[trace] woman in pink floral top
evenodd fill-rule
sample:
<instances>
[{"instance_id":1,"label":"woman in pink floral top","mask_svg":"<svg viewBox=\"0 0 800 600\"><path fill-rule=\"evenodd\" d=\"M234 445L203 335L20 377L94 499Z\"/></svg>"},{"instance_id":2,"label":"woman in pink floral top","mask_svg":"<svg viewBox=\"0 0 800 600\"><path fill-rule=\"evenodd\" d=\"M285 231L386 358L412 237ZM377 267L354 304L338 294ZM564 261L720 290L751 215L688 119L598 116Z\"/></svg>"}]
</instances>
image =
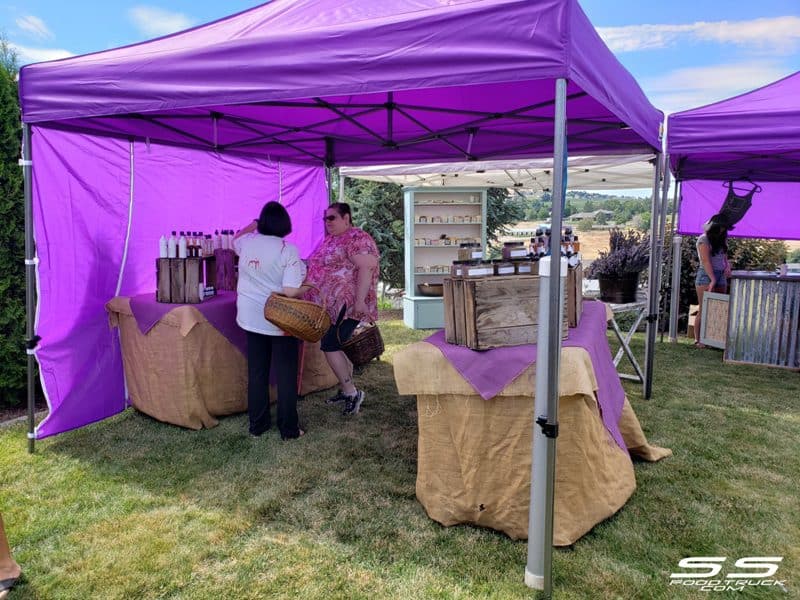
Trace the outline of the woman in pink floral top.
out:
<instances>
[{"instance_id":1,"label":"woman in pink floral top","mask_svg":"<svg viewBox=\"0 0 800 600\"><path fill-rule=\"evenodd\" d=\"M318 302L324 301L333 324L321 341L321 347L329 364L339 380L342 389L327 403L345 401L344 415L354 415L358 413L364 398L363 391L357 390L353 382L348 360L340 345L349 339L360 321L377 321L377 286L379 253L375 242L371 236L359 228L353 226L350 206L346 203L334 203L327 208L324 217L327 235L308 259L308 272L306 283L318 287L319 293L313 290L307 294L308 299Z\"/></svg>"}]
</instances>

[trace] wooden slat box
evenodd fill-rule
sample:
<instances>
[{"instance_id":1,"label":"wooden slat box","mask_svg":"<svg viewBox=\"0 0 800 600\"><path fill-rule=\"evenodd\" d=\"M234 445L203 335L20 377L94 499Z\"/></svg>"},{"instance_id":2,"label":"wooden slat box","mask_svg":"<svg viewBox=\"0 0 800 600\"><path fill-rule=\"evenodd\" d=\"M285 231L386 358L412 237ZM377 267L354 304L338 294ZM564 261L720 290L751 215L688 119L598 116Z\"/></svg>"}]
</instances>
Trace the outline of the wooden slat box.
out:
<instances>
[{"instance_id":1,"label":"wooden slat box","mask_svg":"<svg viewBox=\"0 0 800 600\"><path fill-rule=\"evenodd\" d=\"M156 258L157 276L157 301L165 303L198 303L202 300L199 293L199 285L203 280L203 258Z\"/></svg>"},{"instance_id":2,"label":"wooden slat box","mask_svg":"<svg viewBox=\"0 0 800 600\"><path fill-rule=\"evenodd\" d=\"M536 343L538 334L539 276L519 276L476 278L449 278L444 297L445 310L446 340L476 350ZM567 311L565 306L562 328L562 339L567 336ZM446 329L451 323L451 330Z\"/></svg>"},{"instance_id":3,"label":"wooden slat box","mask_svg":"<svg viewBox=\"0 0 800 600\"><path fill-rule=\"evenodd\" d=\"M567 318L569 327L572 328L579 326L582 310L582 287L583 275L582 264L579 263L576 267L569 267L568 272L566 285L567 305Z\"/></svg>"}]
</instances>

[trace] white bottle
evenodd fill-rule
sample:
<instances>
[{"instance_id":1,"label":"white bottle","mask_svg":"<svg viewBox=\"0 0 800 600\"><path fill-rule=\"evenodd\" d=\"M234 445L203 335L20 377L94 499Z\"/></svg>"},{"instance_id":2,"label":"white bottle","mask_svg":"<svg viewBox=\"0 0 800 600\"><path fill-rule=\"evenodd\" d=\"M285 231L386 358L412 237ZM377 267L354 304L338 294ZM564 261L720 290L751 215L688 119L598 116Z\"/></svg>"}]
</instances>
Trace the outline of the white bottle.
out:
<instances>
[{"instance_id":1,"label":"white bottle","mask_svg":"<svg viewBox=\"0 0 800 600\"><path fill-rule=\"evenodd\" d=\"M231 248L229 230L223 230L222 241L222 245L223 249L229 250Z\"/></svg>"},{"instance_id":2,"label":"white bottle","mask_svg":"<svg viewBox=\"0 0 800 600\"><path fill-rule=\"evenodd\" d=\"M159 240L159 258L168 258L168 245L166 237L162 235Z\"/></svg>"},{"instance_id":3,"label":"white bottle","mask_svg":"<svg viewBox=\"0 0 800 600\"><path fill-rule=\"evenodd\" d=\"M214 243L214 250L221 249L222 247L221 242L221 238L219 230L215 230L213 241Z\"/></svg>"},{"instance_id":4,"label":"white bottle","mask_svg":"<svg viewBox=\"0 0 800 600\"><path fill-rule=\"evenodd\" d=\"M168 258L177 258L177 241L176 232L172 231L167 243L168 252L167 253Z\"/></svg>"},{"instance_id":5,"label":"white bottle","mask_svg":"<svg viewBox=\"0 0 800 600\"><path fill-rule=\"evenodd\" d=\"M182 231L180 237L178 241L178 258L187 258L187 239Z\"/></svg>"}]
</instances>

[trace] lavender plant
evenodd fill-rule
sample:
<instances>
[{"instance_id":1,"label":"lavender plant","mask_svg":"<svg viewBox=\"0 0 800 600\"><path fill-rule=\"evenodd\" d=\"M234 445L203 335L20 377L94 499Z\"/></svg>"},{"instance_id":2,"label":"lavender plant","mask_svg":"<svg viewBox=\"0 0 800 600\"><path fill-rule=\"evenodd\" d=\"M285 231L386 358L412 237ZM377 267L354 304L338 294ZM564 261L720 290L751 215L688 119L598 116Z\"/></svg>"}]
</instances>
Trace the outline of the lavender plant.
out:
<instances>
[{"instance_id":1,"label":"lavender plant","mask_svg":"<svg viewBox=\"0 0 800 600\"><path fill-rule=\"evenodd\" d=\"M610 251L600 251L598 258L593 261L587 271L587 277L596 279L600 277L607 278L622 278L631 277L647 269L649 261L650 245L649 236L633 229L623 230L619 228L613 228L609 230Z\"/></svg>"}]
</instances>

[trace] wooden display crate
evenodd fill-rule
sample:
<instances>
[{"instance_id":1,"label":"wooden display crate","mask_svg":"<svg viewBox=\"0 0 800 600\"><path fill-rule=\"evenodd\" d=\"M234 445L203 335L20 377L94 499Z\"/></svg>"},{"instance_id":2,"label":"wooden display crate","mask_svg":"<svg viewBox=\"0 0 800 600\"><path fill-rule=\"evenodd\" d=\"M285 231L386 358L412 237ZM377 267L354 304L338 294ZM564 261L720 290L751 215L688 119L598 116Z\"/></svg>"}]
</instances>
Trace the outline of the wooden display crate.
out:
<instances>
[{"instance_id":1,"label":"wooden display crate","mask_svg":"<svg viewBox=\"0 0 800 600\"><path fill-rule=\"evenodd\" d=\"M447 342L469 347L476 350L536 343L538 334L539 276L499 276L473 279L465 278L446 278L444 290L445 334ZM566 305L562 325L562 338L566 338L568 330Z\"/></svg>"},{"instance_id":2,"label":"wooden display crate","mask_svg":"<svg viewBox=\"0 0 800 600\"><path fill-rule=\"evenodd\" d=\"M199 286L204 280L204 258L156 258L157 280L157 301L167 303L199 303L202 299L199 292Z\"/></svg>"},{"instance_id":3,"label":"wooden display crate","mask_svg":"<svg viewBox=\"0 0 800 600\"><path fill-rule=\"evenodd\" d=\"M577 327L580 322L582 311L582 307L583 295L582 297L583 275L582 264L579 263L576 267L570 267L568 270L566 286L567 306L567 320L570 328Z\"/></svg>"}]
</instances>

